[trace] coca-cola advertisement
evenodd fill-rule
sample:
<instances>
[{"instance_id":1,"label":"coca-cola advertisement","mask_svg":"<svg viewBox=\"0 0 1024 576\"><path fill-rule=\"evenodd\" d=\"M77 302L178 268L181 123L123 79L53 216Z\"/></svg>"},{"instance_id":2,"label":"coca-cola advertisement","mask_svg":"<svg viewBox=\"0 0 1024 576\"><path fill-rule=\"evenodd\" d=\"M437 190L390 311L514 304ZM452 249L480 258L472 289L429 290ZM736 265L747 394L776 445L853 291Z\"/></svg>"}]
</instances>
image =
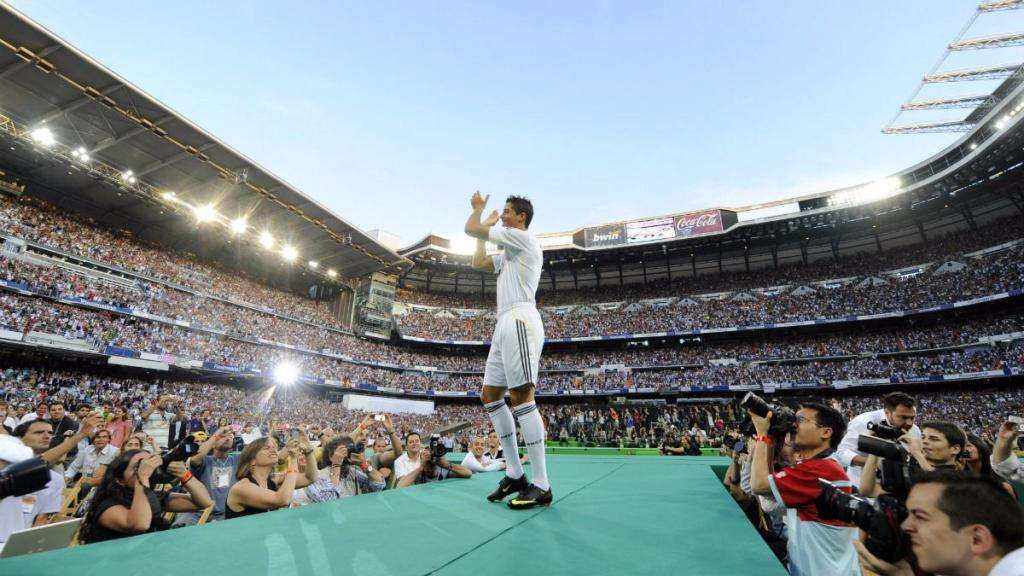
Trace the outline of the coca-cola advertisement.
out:
<instances>
[{"instance_id":1,"label":"coca-cola advertisement","mask_svg":"<svg viewBox=\"0 0 1024 576\"><path fill-rule=\"evenodd\" d=\"M722 231L724 228L723 224L722 211L718 210L709 210L709 211L689 213L675 217L675 232L677 238L688 238Z\"/></svg>"}]
</instances>

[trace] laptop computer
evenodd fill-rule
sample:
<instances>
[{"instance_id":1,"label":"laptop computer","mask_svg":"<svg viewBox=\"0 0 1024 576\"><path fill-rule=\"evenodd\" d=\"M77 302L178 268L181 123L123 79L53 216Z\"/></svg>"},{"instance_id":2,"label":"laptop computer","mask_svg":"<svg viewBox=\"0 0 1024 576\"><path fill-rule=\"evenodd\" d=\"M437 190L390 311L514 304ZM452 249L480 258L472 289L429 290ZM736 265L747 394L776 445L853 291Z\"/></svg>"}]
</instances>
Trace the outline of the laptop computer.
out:
<instances>
[{"instance_id":1,"label":"laptop computer","mask_svg":"<svg viewBox=\"0 0 1024 576\"><path fill-rule=\"evenodd\" d=\"M11 534L0 552L0 559L27 554L66 548L70 545L82 522L81 517L60 522L18 531Z\"/></svg>"}]
</instances>

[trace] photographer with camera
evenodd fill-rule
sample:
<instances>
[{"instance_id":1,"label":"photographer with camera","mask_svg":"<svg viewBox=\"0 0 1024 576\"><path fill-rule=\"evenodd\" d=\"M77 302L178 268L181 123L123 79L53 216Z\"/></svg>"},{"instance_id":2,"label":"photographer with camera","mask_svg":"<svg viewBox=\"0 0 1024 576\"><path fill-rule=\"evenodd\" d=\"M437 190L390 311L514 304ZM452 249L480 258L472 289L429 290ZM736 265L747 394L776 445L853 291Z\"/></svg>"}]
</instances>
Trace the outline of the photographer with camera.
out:
<instances>
[{"instance_id":1,"label":"photographer with camera","mask_svg":"<svg viewBox=\"0 0 1024 576\"><path fill-rule=\"evenodd\" d=\"M953 473L949 469L919 474L905 501L909 513L900 526L908 538L919 570L949 576L1019 576L1024 574L1024 514L1015 499L1004 491L998 483L989 478ZM914 576L916 572L908 560L885 561L872 554L862 542L856 541L855 546L866 567L881 576Z\"/></svg>"},{"instance_id":2,"label":"photographer with camera","mask_svg":"<svg viewBox=\"0 0 1024 576\"><path fill-rule=\"evenodd\" d=\"M967 439L965 434L957 425L947 422L930 422L921 425L922 439L906 434L899 437L897 441L905 453L901 456L894 453L888 458L893 461L905 459L908 464L926 472L940 469L944 469L956 472L960 471L959 460L966 447ZM861 479L860 493L868 497L876 497L885 492L879 484L877 471L880 466L881 458L874 454L868 454ZM871 436L875 433L870 431L864 436ZM913 458L912 463L906 456Z\"/></svg>"},{"instance_id":3,"label":"photographer with camera","mask_svg":"<svg viewBox=\"0 0 1024 576\"><path fill-rule=\"evenodd\" d=\"M792 425L784 427L789 432L798 462L773 474L771 468L775 450L786 434L779 435L779 424L785 422L788 408L768 405L756 395L748 394L741 405L748 410L755 432L755 440L751 457L751 488L756 495L771 496L786 509L786 520L790 574L797 575L859 576L861 572L856 552L852 544L858 532L851 523L835 520L825 520L820 517L815 502L823 490L821 480L829 481L847 493L851 492L849 481L834 452L845 432L846 424L841 414L831 407L814 403L803 404L792 417Z\"/></svg>"},{"instance_id":4,"label":"photographer with camera","mask_svg":"<svg viewBox=\"0 0 1024 576\"><path fill-rule=\"evenodd\" d=\"M378 492L384 489L385 481L378 470L373 469L369 461L364 458L365 445L361 442L354 442L350 436L340 435L332 438L324 444L317 480L305 489L309 501L315 503L324 502L371 492Z\"/></svg>"},{"instance_id":5,"label":"photographer with camera","mask_svg":"<svg viewBox=\"0 0 1024 576\"><path fill-rule=\"evenodd\" d=\"M902 392L892 392L882 398L882 409L863 413L852 418L836 452L837 459L847 468L846 472L852 484L862 490L861 478L868 455L857 450L858 437L871 432L877 437L895 441L905 433L921 439L921 430L914 424L917 414L917 404L914 398Z\"/></svg>"},{"instance_id":6,"label":"photographer with camera","mask_svg":"<svg viewBox=\"0 0 1024 576\"><path fill-rule=\"evenodd\" d=\"M160 456L137 450L126 450L112 461L99 485L93 491L92 502L83 521L79 538L84 543L104 541L168 529L170 525L163 516L164 512L193 512L211 506L213 502L204 486L187 468L183 460L165 463ZM176 479L187 494L152 490L156 473L162 469Z\"/></svg>"},{"instance_id":7,"label":"photographer with camera","mask_svg":"<svg viewBox=\"0 0 1024 576\"><path fill-rule=\"evenodd\" d=\"M446 451L439 435L432 435L427 450L423 449L421 439L418 433L412 432L406 436L406 444L407 452L395 462L395 472L398 479L396 488L404 488L412 485L447 479L449 477L468 478L472 477L472 472L464 466L448 462L444 455Z\"/></svg>"},{"instance_id":8,"label":"photographer with camera","mask_svg":"<svg viewBox=\"0 0 1024 576\"><path fill-rule=\"evenodd\" d=\"M52 482L50 470L42 459L33 457L33 450L11 435L0 435L0 550L12 533L28 528L23 510L24 503L23 497L37 492L45 488L47 484Z\"/></svg>"},{"instance_id":9,"label":"photographer with camera","mask_svg":"<svg viewBox=\"0 0 1024 576\"><path fill-rule=\"evenodd\" d=\"M53 431L52 425L47 419L36 419L19 425L15 430L13 436L19 439L21 443L31 449L33 453L48 464L50 480L44 488L21 497L24 516L25 528L45 524L53 514L59 512L63 498L62 492L65 487L63 474L53 469L56 464L62 461L69 452L77 447L80 442L90 437L96 429L100 421L98 417L90 416L83 420L77 432L67 437L59 444L52 447Z\"/></svg>"},{"instance_id":10,"label":"photographer with camera","mask_svg":"<svg viewBox=\"0 0 1024 576\"><path fill-rule=\"evenodd\" d=\"M659 448L659 454L669 456L676 455L683 455L687 453L688 449L688 445L684 439L681 439L677 431L673 428L668 431L662 444Z\"/></svg>"},{"instance_id":11,"label":"photographer with camera","mask_svg":"<svg viewBox=\"0 0 1024 576\"><path fill-rule=\"evenodd\" d=\"M170 433L170 422L174 416L175 402L179 400L173 395L163 395L153 402L140 416L142 424L141 430L153 438L159 448L168 448L168 441Z\"/></svg>"},{"instance_id":12,"label":"photographer with camera","mask_svg":"<svg viewBox=\"0 0 1024 576\"><path fill-rule=\"evenodd\" d=\"M1003 423L998 430L995 444L992 451L991 462L993 471L1001 477L1012 482L1024 483L1024 467L1013 450L1017 446L1018 438L1021 432L1019 423L1014 418Z\"/></svg>"},{"instance_id":13,"label":"photographer with camera","mask_svg":"<svg viewBox=\"0 0 1024 576\"><path fill-rule=\"evenodd\" d=\"M239 454L232 454L231 451L235 441L235 435L230 427L223 427L197 446L196 452L187 459L192 472L206 488L213 501L213 509L208 519L209 522L224 520L225 507L229 491L234 484L240 458ZM199 518L199 514L189 516L179 515L180 522L176 520L175 524L194 524Z\"/></svg>"}]
</instances>

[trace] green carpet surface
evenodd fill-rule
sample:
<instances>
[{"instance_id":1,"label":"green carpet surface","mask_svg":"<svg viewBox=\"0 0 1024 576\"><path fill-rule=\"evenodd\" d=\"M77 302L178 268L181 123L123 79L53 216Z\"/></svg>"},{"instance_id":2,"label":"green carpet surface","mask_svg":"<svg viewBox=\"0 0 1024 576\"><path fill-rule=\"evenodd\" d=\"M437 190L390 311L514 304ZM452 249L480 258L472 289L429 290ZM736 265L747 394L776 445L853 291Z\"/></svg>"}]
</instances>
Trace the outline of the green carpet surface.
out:
<instances>
[{"instance_id":1,"label":"green carpet surface","mask_svg":"<svg viewBox=\"0 0 1024 576\"><path fill-rule=\"evenodd\" d=\"M252 576L330 575L633 574L663 574L784 576L785 572L720 483L710 466L728 464L726 459L703 457L591 457L550 455L549 470L556 500L551 507L517 512L484 499L501 478L501 473L479 474L468 480L452 480L211 524L0 561L1 575L73 573L77 576L101 575Z\"/></svg>"}]
</instances>

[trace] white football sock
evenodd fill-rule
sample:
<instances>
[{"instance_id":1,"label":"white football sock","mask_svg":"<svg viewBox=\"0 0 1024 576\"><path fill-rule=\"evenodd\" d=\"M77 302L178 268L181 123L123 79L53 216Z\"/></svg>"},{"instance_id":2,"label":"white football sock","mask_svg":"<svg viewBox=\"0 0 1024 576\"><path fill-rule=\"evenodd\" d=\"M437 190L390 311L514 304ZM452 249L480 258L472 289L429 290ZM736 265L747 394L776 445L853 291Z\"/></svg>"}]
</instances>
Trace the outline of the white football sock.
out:
<instances>
[{"instance_id":1,"label":"white football sock","mask_svg":"<svg viewBox=\"0 0 1024 576\"><path fill-rule=\"evenodd\" d=\"M504 399L484 404L495 430L499 437L506 463L506 475L514 480L523 476L524 470L519 457L518 446L516 438L515 421L509 408Z\"/></svg>"},{"instance_id":2,"label":"white football sock","mask_svg":"<svg viewBox=\"0 0 1024 576\"><path fill-rule=\"evenodd\" d=\"M546 471L545 448L545 431L542 419L536 407L535 402L529 402L514 407L513 412L519 422L529 457L532 471L532 483L543 490L548 490L550 486Z\"/></svg>"}]
</instances>

